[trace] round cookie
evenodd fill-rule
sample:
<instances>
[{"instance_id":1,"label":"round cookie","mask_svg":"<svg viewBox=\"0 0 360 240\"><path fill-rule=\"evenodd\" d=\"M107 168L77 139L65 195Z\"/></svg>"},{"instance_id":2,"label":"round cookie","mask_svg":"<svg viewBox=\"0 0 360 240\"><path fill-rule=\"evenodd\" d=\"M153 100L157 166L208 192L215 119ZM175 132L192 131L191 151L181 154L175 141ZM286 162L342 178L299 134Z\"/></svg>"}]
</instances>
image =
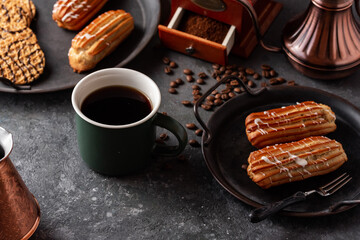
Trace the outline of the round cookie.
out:
<instances>
[{"instance_id":1,"label":"round cookie","mask_svg":"<svg viewBox=\"0 0 360 240\"><path fill-rule=\"evenodd\" d=\"M0 31L0 77L6 78L15 84L26 84L31 82L38 78L43 72L45 65L45 57L43 52L38 44L37 38L30 28L25 28L15 32L3 31L5 30Z\"/></svg>"},{"instance_id":2,"label":"round cookie","mask_svg":"<svg viewBox=\"0 0 360 240\"><path fill-rule=\"evenodd\" d=\"M30 0L0 0L0 27L9 31L17 31L26 27L29 27L31 22L34 17L36 13L36 9L34 3Z\"/></svg>"}]
</instances>

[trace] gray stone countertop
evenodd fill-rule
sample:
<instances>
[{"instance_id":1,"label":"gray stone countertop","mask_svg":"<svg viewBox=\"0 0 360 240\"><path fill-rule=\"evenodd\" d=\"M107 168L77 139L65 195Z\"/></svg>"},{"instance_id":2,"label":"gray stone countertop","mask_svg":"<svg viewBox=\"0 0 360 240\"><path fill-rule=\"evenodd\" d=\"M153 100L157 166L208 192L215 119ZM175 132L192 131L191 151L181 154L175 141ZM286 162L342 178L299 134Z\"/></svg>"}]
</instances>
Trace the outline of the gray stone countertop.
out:
<instances>
[{"instance_id":1,"label":"gray stone countertop","mask_svg":"<svg viewBox=\"0 0 360 240\"><path fill-rule=\"evenodd\" d=\"M360 239L360 208L356 207L348 211L333 216L310 218L300 218L277 215L257 224L251 223L248 216L252 208L234 197L221 187L209 172L202 155L201 148L195 148L188 145L183 154L187 160L181 161L176 158L163 158L153 159L150 167L140 173L123 177L108 177L95 173L86 166L79 155L77 144L74 116L70 98L72 89L58 92L26 95L0 93L0 125L12 133L14 138L14 148L10 157L29 189L38 200L41 208L41 223L31 239L155 239ZM191 99L191 89L188 83L178 88L178 94L173 95L168 92L169 82L177 77L183 77L182 69L190 67L195 73L204 72L211 75L211 63L189 57L162 47L156 34L146 49L126 67L138 70L149 76L158 84L163 98L160 112L166 112L184 125L189 122L197 123L191 108L187 108L181 105L182 100ZM305 77L292 68L284 55L267 52L258 46L248 59L230 56L230 63L253 68L259 73L261 64L269 64L283 77L289 80L295 80L297 84L322 89L347 99L360 108L360 71L347 78L334 81L319 81ZM265 41L275 45L280 45L281 30L290 17L305 10L308 2L295 0L289 1L282 0L284 7L265 36ZM164 66L161 60L165 55L180 65L174 71L174 75L165 75ZM168 1L162 1L163 12L162 21L166 19L169 6ZM202 87L204 91L215 83L215 79L209 78ZM202 140L192 131L188 130L189 139ZM203 112L206 119L212 112Z\"/></svg>"}]
</instances>

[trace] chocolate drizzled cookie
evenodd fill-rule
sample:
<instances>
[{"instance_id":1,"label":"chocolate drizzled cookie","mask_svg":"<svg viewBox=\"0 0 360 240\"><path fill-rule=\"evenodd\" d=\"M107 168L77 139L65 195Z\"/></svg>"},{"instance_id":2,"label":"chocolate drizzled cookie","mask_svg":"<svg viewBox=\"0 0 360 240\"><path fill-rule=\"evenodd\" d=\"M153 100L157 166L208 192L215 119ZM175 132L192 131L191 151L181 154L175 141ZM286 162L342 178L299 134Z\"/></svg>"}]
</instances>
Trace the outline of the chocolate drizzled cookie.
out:
<instances>
[{"instance_id":1,"label":"chocolate drizzled cookie","mask_svg":"<svg viewBox=\"0 0 360 240\"><path fill-rule=\"evenodd\" d=\"M37 38L30 28L25 28L18 31L7 31L1 28L0 35L0 76L8 79L15 84L26 84L31 82L38 78L43 72L45 65L45 59L44 54L37 42Z\"/></svg>"},{"instance_id":2,"label":"chocolate drizzled cookie","mask_svg":"<svg viewBox=\"0 0 360 240\"><path fill-rule=\"evenodd\" d=\"M29 27L31 22L35 15L36 11L35 6L31 0L0 0L0 77L8 80L17 85L27 84L32 82L42 74L45 66L45 58L43 52L38 44L38 40L33 32Z\"/></svg>"},{"instance_id":3,"label":"chocolate drizzled cookie","mask_svg":"<svg viewBox=\"0 0 360 240\"><path fill-rule=\"evenodd\" d=\"M16 31L30 26L30 24L36 13L36 8L32 1L28 0L0 0L0 27L7 30L12 31Z\"/></svg>"}]
</instances>

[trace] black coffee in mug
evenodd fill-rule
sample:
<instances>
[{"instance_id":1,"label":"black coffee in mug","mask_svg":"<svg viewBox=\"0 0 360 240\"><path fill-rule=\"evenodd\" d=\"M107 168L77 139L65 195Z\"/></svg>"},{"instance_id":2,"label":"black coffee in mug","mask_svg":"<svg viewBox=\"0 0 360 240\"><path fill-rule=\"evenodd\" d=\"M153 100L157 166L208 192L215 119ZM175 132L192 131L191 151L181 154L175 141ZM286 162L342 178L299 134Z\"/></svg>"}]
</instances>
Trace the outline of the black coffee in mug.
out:
<instances>
[{"instance_id":1,"label":"black coffee in mug","mask_svg":"<svg viewBox=\"0 0 360 240\"><path fill-rule=\"evenodd\" d=\"M5 156L5 152L1 145L0 146L0 159L1 159Z\"/></svg>"},{"instance_id":2,"label":"black coffee in mug","mask_svg":"<svg viewBox=\"0 0 360 240\"><path fill-rule=\"evenodd\" d=\"M112 86L99 89L88 95L82 104L81 109L82 113L87 117L99 123L111 125L120 125L129 124L140 120L147 116L152 110L151 104L148 98L142 93L134 88L123 86Z\"/></svg>"}]
</instances>

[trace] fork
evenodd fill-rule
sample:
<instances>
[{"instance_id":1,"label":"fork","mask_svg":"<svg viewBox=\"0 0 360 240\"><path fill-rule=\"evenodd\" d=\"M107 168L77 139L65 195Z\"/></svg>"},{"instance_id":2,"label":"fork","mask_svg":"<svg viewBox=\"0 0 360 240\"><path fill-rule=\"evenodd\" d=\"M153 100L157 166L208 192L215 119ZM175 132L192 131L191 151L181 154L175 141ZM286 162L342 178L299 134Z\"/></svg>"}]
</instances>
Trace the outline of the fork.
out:
<instances>
[{"instance_id":1,"label":"fork","mask_svg":"<svg viewBox=\"0 0 360 240\"><path fill-rule=\"evenodd\" d=\"M305 200L307 196L312 195L310 194L316 193L322 196L327 196L331 195L340 189L352 179L347 173L343 173L343 174L333 180L325 185L315 189L305 192L300 191L291 196L277 202L273 203L254 209L250 214L250 221L254 223L259 222L272 215L276 213L286 207L297 202Z\"/></svg>"}]
</instances>

